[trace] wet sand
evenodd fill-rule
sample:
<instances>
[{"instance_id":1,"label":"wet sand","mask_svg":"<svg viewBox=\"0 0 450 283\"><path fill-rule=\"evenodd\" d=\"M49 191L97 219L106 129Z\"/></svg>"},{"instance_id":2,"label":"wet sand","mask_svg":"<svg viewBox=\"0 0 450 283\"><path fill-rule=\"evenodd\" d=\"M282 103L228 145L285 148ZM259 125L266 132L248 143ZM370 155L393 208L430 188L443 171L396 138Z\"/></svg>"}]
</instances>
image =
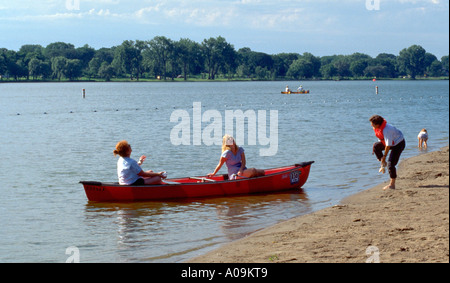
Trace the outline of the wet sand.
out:
<instances>
[{"instance_id":1,"label":"wet sand","mask_svg":"<svg viewBox=\"0 0 450 283\"><path fill-rule=\"evenodd\" d=\"M422 263L449 262L449 146L438 151L424 154L402 161L399 166L396 190L383 191L384 183L343 200L340 204L314 213L289 220L250 235L238 241L227 244L216 250L188 261L192 263L272 263L359 263L370 262L393 263Z\"/></svg>"}]
</instances>

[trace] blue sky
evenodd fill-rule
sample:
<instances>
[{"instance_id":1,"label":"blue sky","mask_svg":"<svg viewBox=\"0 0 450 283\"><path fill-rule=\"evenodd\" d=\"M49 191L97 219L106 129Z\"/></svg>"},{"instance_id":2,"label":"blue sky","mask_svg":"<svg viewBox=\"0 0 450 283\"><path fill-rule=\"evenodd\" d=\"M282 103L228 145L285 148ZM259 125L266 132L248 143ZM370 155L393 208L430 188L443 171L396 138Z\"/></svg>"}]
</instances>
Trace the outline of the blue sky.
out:
<instances>
[{"instance_id":1,"label":"blue sky","mask_svg":"<svg viewBox=\"0 0 450 283\"><path fill-rule=\"evenodd\" d=\"M177 40L187 37L200 43L204 38L222 36L237 49L249 46L252 50L273 54L284 52L309 52L317 56L360 52L375 56L381 53L397 54L402 49L417 43L439 58L449 54L449 0L259 0L0 0L0 47L17 50L24 44L39 44L45 46L50 43L60 41L71 43L77 47L87 44L95 48L110 47L121 44L125 40L149 40L156 36L161 35ZM366 7L375 7L379 2L379 9L369 9Z\"/></svg>"}]
</instances>

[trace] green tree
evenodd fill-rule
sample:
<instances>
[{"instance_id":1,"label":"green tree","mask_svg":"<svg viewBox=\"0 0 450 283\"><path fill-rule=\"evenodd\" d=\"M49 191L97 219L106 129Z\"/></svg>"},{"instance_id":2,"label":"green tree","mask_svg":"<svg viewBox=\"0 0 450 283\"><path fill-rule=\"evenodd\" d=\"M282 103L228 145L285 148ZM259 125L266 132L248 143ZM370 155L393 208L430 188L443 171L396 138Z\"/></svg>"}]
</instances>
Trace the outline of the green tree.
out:
<instances>
[{"instance_id":1,"label":"green tree","mask_svg":"<svg viewBox=\"0 0 450 283\"><path fill-rule=\"evenodd\" d=\"M443 70L442 69L443 75L444 75L448 76L449 74L449 56L447 55L448 56L444 56L441 58L441 62Z\"/></svg>"},{"instance_id":2,"label":"green tree","mask_svg":"<svg viewBox=\"0 0 450 283\"><path fill-rule=\"evenodd\" d=\"M167 37L161 36L156 36L146 44L148 44L148 49L144 51L144 55L146 63L147 68L153 68L154 74L161 77L166 81L168 63L171 57L173 50L173 41Z\"/></svg>"},{"instance_id":3,"label":"green tree","mask_svg":"<svg viewBox=\"0 0 450 283\"><path fill-rule=\"evenodd\" d=\"M89 78L95 77L98 75L102 62L98 57L95 57L91 59L88 65L86 72L88 74ZM107 62L106 64L108 64Z\"/></svg>"},{"instance_id":4,"label":"green tree","mask_svg":"<svg viewBox=\"0 0 450 283\"><path fill-rule=\"evenodd\" d=\"M0 81L3 80L3 77L7 70L7 67L5 55L3 54L4 52L1 48L0 50Z\"/></svg>"},{"instance_id":5,"label":"green tree","mask_svg":"<svg viewBox=\"0 0 450 283\"><path fill-rule=\"evenodd\" d=\"M236 67L237 54L233 46L226 42L225 38L218 36L220 37L205 39L202 43L202 49L209 80L214 80L217 74L220 69L226 72L231 70Z\"/></svg>"},{"instance_id":6,"label":"green tree","mask_svg":"<svg viewBox=\"0 0 450 283\"><path fill-rule=\"evenodd\" d=\"M61 56L56 56L58 57L53 57L51 60L51 68L53 73L52 75L60 81L65 71L67 60L65 57Z\"/></svg>"},{"instance_id":7,"label":"green tree","mask_svg":"<svg viewBox=\"0 0 450 283\"><path fill-rule=\"evenodd\" d=\"M32 58L28 64L29 75L30 74L33 78L35 81L37 77L41 75L42 61L36 58Z\"/></svg>"},{"instance_id":8,"label":"green tree","mask_svg":"<svg viewBox=\"0 0 450 283\"><path fill-rule=\"evenodd\" d=\"M142 64L142 58L141 51L134 41L126 40L119 46L115 49L115 53L114 57L113 64L118 72L119 73L129 74L131 81L135 76L137 80L139 80L141 64Z\"/></svg>"},{"instance_id":9,"label":"green tree","mask_svg":"<svg viewBox=\"0 0 450 283\"><path fill-rule=\"evenodd\" d=\"M82 47L75 49L75 57L77 57L72 59L76 59L80 60L84 68L88 68L88 65L89 63L95 55L95 49L86 44Z\"/></svg>"},{"instance_id":10,"label":"green tree","mask_svg":"<svg viewBox=\"0 0 450 283\"><path fill-rule=\"evenodd\" d=\"M341 57L335 61L334 61L333 65L336 69L336 74L340 77L351 77L350 66L349 60L345 57L343 56L339 56Z\"/></svg>"},{"instance_id":11,"label":"green tree","mask_svg":"<svg viewBox=\"0 0 450 283\"><path fill-rule=\"evenodd\" d=\"M103 62L100 67L98 72L98 76L101 78L103 78L107 81L111 81L109 80L115 75L115 71L114 67L106 62Z\"/></svg>"},{"instance_id":12,"label":"green tree","mask_svg":"<svg viewBox=\"0 0 450 283\"><path fill-rule=\"evenodd\" d=\"M442 76L443 72L443 69L442 64L440 61L436 60L434 61L433 61L427 69L426 72L427 75L433 77L438 77Z\"/></svg>"},{"instance_id":13,"label":"green tree","mask_svg":"<svg viewBox=\"0 0 450 283\"><path fill-rule=\"evenodd\" d=\"M313 65L311 62L304 58L300 58L292 63L287 73L287 76L296 79L301 79L308 78L312 77L313 71Z\"/></svg>"},{"instance_id":14,"label":"green tree","mask_svg":"<svg viewBox=\"0 0 450 283\"><path fill-rule=\"evenodd\" d=\"M310 53L306 52L300 57L303 58L312 65L311 73L309 73L307 77L310 78L316 77L320 77L320 75L321 61L319 57L317 57Z\"/></svg>"},{"instance_id":15,"label":"green tree","mask_svg":"<svg viewBox=\"0 0 450 283\"><path fill-rule=\"evenodd\" d=\"M388 70L386 66L378 65L374 66L368 66L364 71L364 75L367 77L372 77L383 78L388 77Z\"/></svg>"},{"instance_id":16,"label":"green tree","mask_svg":"<svg viewBox=\"0 0 450 283\"><path fill-rule=\"evenodd\" d=\"M49 59L51 60L52 58L61 56L67 59L75 59L76 57L76 53L74 45L69 43L60 42L56 42L48 45L46 47L43 51L44 55Z\"/></svg>"},{"instance_id":17,"label":"green tree","mask_svg":"<svg viewBox=\"0 0 450 283\"><path fill-rule=\"evenodd\" d=\"M17 81L19 78L28 76L28 66L26 66L22 56L21 56L16 52L12 50L8 50L6 49L3 51L4 63L6 66L6 75L12 77Z\"/></svg>"},{"instance_id":18,"label":"green tree","mask_svg":"<svg viewBox=\"0 0 450 283\"><path fill-rule=\"evenodd\" d=\"M274 62L274 71L276 76L279 77L285 77L291 65L295 60L299 59L300 55L297 53L280 53L282 54L273 55L272 58Z\"/></svg>"},{"instance_id":19,"label":"green tree","mask_svg":"<svg viewBox=\"0 0 450 283\"><path fill-rule=\"evenodd\" d=\"M350 70L354 77L360 77L364 76L364 71L368 66L368 60L364 59L358 59L360 60L352 61L350 65Z\"/></svg>"},{"instance_id":20,"label":"green tree","mask_svg":"<svg viewBox=\"0 0 450 283\"><path fill-rule=\"evenodd\" d=\"M424 48L418 45L412 45L411 47L403 49L400 53L397 59L398 66L400 71L405 73L410 76L414 79L419 75L424 74L426 68L425 61L425 56L426 52Z\"/></svg>"},{"instance_id":21,"label":"green tree","mask_svg":"<svg viewBox=\"0 0 450 283\"><path fill-rule=\"evenodd\" d=\"M188 76L191 72L191 69L194 69L197 63L203 61L199 58L201 57L200 48L201 48L199 44L187 38L181 38L178 42L174 42L174 48L176 57L181 66L183 73L184 80L186 81Z\"/></svg>"},{"instance_id":22,"label":"green tree","mask_svg":"<svg viewBox=\"0 0 450 283\"><path fill-rule=\"evenodd\" d=\"M330 63L331 64L322 65L320 70L322 77L326 79L330 79L337 75L337 70L334 65Z\"/></svg>"},{"instance_id":23,"label":"green tree","mask_svg":"<svg viewBox=\"0 0 450 283\"><path fill-rule=\"evenodd\" d=\"M78 78L82 75L82 63L80 60L76 59L67 59L66 62L65 69L64 67L63 73L65 77L72 81L77 79Z\"/></svg>"},{"instance_id":24,"label":"green tree","mask_svg":"<svg viewBox=\"0 0 450 283\"><path fill-rule=\"evenodd\" d=\"M380 53L374 60L373 58L372 64L376 66L378 66L377 65L386 67L386 77L394 78L398 76L396 66L397 58L394 54Z\"/></svg>"},{"instance_id":25,"label":"green tree","mask_svg":"<svg viewBox=\"0 0 450 283\"><path fill-rule=\"evenodd\" d=\"M270 72L274 67L274 62L273 57L265 53L252 51L250 48L246 47L238 50L237 53L239 63L238 72L239 72L238 76L243 77L250 77L255 74L258 79L267 79L265 77L261 78L261 71L265 70ZM256 69L259 67L258 72Z\"/></svg>"}]
</instances>

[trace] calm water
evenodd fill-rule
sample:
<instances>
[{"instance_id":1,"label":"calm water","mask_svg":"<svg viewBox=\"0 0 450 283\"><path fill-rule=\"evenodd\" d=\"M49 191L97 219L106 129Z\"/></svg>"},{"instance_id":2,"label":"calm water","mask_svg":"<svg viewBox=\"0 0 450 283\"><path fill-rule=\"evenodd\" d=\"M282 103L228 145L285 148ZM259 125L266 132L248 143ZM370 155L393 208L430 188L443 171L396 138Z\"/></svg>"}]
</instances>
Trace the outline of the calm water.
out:
<instances>
[{"instance_id":1,"label":"calm water","mask_svg":"<svg viewBox=\"0 0 450 283\"><path fill-rule=\"evenodd\" d=\"M66 249L73 246L79 249L81 262L179 262L276 223L338 203L342 198L387 180L388 175L378 176L378 164L370 152L375 138L367 118L378 113L404 132L407 140L407 148L402 157L406 158L422 153L417 148L417 135L422 128L427 128L430 134L429 151L437 150L449 142L449 81L369 81L363 82L303 82L304 86L312 91L310 95L279 95L287 83L296 88L292 82L168 83L124 83L0 84L0 132L2 136L0 172L0 262L66 262ZM281 194L193 200L177 202L153 202L122 204L89 203L79 180L116 181L116 158L111 154L118 140L127 139L133 147L133 157L137 159L142 154L149 156L143 169L166 170L171 178L205 174L213 171L219 159L220 146L173 146L169 134L176 124L169 121L174 110L186 110L192 116L194 102L202 102L202 111L217 110L225 117L225 110L266 110L269 124L269 110L278 110L278 151L275 156L259 157L260 145L251 146L244 142L249 167L269 168L315 160L309 179L302 191ZM81 98L81 88L86 88L86 99ZM375 95L375 86L379 86L380 95Z\"/></svg>"}]
</instances>

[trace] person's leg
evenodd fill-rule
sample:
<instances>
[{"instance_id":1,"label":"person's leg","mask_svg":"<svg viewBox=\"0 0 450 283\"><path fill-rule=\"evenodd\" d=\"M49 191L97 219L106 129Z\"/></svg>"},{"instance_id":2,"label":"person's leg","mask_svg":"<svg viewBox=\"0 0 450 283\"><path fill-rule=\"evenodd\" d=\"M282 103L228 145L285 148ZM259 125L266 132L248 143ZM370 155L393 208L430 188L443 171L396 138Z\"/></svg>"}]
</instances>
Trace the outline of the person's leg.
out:
<instances>
[{"instance_id":1,"label":"person's leg","mask_svg":"<svg viewBox=\"0 0 450 283\"><path fill-rule=\"evenodd\" d=\"M254 176L256 173L256 169L252 168L248 169L245 169L242 175L243 177L250 178L254 177Z\"/></svg>"},{"instance_id":2,"label":"person's leg","mask_svg":"<svg viewBox=\"0 0 450 283\"><path fill-rule=\"evenodd\" d=\"M401 143L396 146L391 148L391 152L389 156L388 163L388 168L391 180L390 179L390 184L384 188L385 190L389 188L391 189L395 189L395 183L397 176L396 166L398 163L400 159L401 154L405 148L406 146L405 140L401 142Z\"/></svg>"},{"instance_id":3,"label":"person's leg","mask_svg":"<svg viewBox=\"0 0 450 283\"><path fill-rule=\"evenodd\" d=\"M146 185L162 184L162 180L161 177L157 176L154 177L149 178L145 178L144 181Z\"/></svg>"},{"instance_id":4,"label":"person's leg","mask_svg":"<svg viewBox=\"0 0 450 283\"><path fill-rule=\"evenodd\" d=\"M373 146L373 152L376 156L379 162L380 161L383 156L383 152L385 148L384 144L380 142L375 142Z\"/></svg>"},{"instance_id":5,"label":"person's leg","mask_svg":"<svg viewBox=\"0 0 450 283\"><path fill-rule=\"evenodd\" d=\"M265 175L265 171L264 170L254 169L256 168L252 168L250 169L246 169L243 174L244 177L250 178L263 176Z\"/></svg>"}]
</instances>

